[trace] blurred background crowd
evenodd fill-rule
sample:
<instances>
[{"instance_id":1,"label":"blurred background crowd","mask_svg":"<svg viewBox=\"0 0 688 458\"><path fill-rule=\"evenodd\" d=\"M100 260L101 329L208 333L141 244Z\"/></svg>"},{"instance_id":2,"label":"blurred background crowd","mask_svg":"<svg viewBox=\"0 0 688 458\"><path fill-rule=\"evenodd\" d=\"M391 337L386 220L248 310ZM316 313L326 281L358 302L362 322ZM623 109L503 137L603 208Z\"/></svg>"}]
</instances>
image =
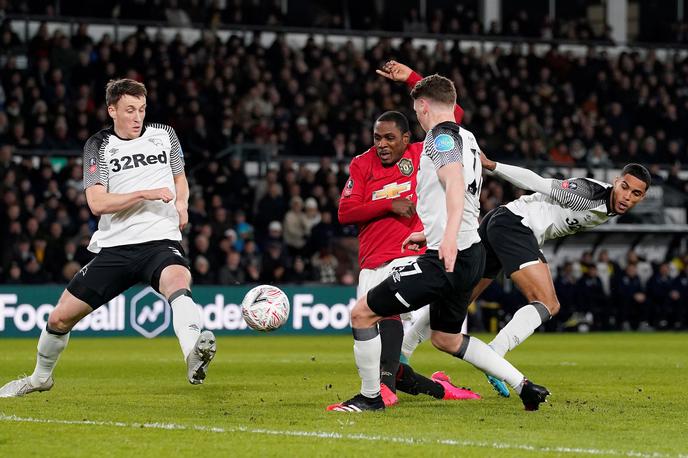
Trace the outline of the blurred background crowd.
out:
<instances>
[{"instance_id":1,"label":"blurred background crowd","mask_svg":"<svg viewBox=\"0 0 688 458\"><path fill-rule=\"evenodd\" d=\"M24 40L5 19L0 28L0 281L6 283L64 283L93 257L85 248L98 223L86 205L82 184L81 148L89 136L108 124L103 89L108 79L125 76L144 82L148 89L147 121L173 125L182 143L191 185L190 224L184 240L196 284L295 283L356 284L358 274L356 228L337 223L337 207L350 159L372 146L372 123L385 110L401 110L412 120L415 142L424 138L412 112L407 87L378 77L374 70L393 57L423 74L440 73L454 80L465 112L464 125L475 133L485 151L495 160L542 162L586 169L640 162L651 166L654 182L684 194L688 188L680 173L688 158L688 58L678 51L660 58L653 49L611 55L590 47L586 55L574 55L553 45L543 54L531 47L462 48L459 41L429 46L383 39L365 51L350 43L336 44L308 39L303 47L290 46L282 33L264 45L258 32L249 41L236 34L223 41L208 30L195 44L148 33L144 27L116 41L110 34L94 41L84 21L70 34L42 25L34 35ZM552 326L585 326L607 329L685 327L688 292L688 256L683 251L670 251L664 262L650 264L631 249L624 259L611 259L602 249L555 266L557 288L565 314ZM324 8L310 12L322 27L355 29L380 27L389 30L610 41L607 31L596 32L584 22L550 21L507 10L503 29L483 30L469 1L450 10L438 4L422 21L411 8L403 18L384 8L369 15L355 15L355 3L351 12L337 13ZM226 23L302 26L303 15L282 15L278 2L211 2L217 8L196 8L202 1L145 2L125 0L97 4L61 1L61 14L213 24ZM280 165L257 175L249 173L241 156L221 154L235 144L256 144L269 150ZM486 177L481 198L483 212L521 195L521 191ZM42 2L0 0L0 13L35 12ZM520 305L515 293L496 284L485 301ZM660 32L656 40L686 41L685 23ZM49 5L43 13L54 15Z\"/></svg>"},{"instance_id":2,"label":"blurred background crowd","mask_svg":"<svg viewBox=\"0 0 688 458\"><path fill-rule=\"evenodd\" d=\"M103 0L96 3L71 0L48 2L37 0L2 0L0 10L10 14L25 13L124 20L153 20L179 26L202 25L210 27L225 26L282 26L313 29L401 31L405 32L496 37L500 36L610 42L610 26L602 21L591 22L585 10L604 8L604 0L569 0L556 2L556 16L550 16L550 0L529 0L526 4L516 1L502 3L502 20L484 25L479 19L480 0L425 0L425 11L421 10L419 0L374 0L369 2L351 1L314 2L309 0ZM669 0L645 0L637 3L638 28L634 41L641 42L688 43L688 21L676 18L666 4Z\"/></svg>"}]
</instances>

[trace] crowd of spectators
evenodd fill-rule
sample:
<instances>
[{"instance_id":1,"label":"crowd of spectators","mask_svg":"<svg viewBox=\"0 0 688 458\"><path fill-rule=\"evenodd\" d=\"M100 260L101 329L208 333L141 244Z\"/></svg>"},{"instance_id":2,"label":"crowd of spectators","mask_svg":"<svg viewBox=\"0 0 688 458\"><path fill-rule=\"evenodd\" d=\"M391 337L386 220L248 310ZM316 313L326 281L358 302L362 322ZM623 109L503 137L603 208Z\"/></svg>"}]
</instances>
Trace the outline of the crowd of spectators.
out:
<instances>
[{"instance_id":1,"label":"crowd of spectators","mask_svg":"<svg viewBox=\"0 0 688 458\"><path fill-rule=\"evenodd\" d=\"M189 46L178 37L169 42L140 30L116 43L109 35L95 43L83 23L72 37L58 30L51 35L43 25L35 36L24 43L6 21L0 28L0 214L0 279L7 283L64 283L92 258L85 247L98 222L87 208L81 182L82 169L79 157L14 155L17 150L78 152L88 137L109 122L103 99L104 85L112 77L127 76L144 81L148 88L147 120L172 124L181 139L192 186L189 229L184 240L197 284L214 284L306 282L354 284L357 272L355 229L337 224L337 200L347 178L346 163L372 145L371 122L384 110L401 109L414 121L405 85L394 84L375 75L374 69L391 57L410 64L423 74L438 72L455 80L466 115L464 121L493 158L510 160L547 160L566 165L601 166L635 161L658 165L652 170L668 172L667 185L686 190L678 172L688 156L683 126L688 125L688 62L675 55L661 61L654 54L624 53L616 58L590 50L587 56L566 55L553 48L545 55L502 49L482 54L473 49L415 47L408 40L395 49L385 39L364 53L349 43L338 47L309 40L302 49L289 47L282 35L268 46L233 35L224 43L211 33ZM258 180L247 175L240 157L216 159L216 152L238 143L258 143L282 155L307 156L321 163L318 169L286 160ZM664 321L686 320L663 310L645 315L629 312L628 319L595 321L594 326L663 326ZM518 191L486 178L480 198L484 212L519 195ZM569 306L583 317L600 313L592 299ZM648 282L630 296L638 304L641 296L661 292ZM685 298L685 280L675 280L670 299ZM624 290L627 266L614 284ZM26 69L18 63L23 55L28 59ZM423 135L414 123L415 140ZM559 278L567 278L565 265Z\"/></svg>"},{"instance_id":2,"label":"crowd of spectators","mask_svg":"<svg viewBox=\"0 0 688 458\"><path fill-rule=\"evenodd\" d=\"M126 20L153 21L176 26L189 26L193 24L202 24L207 27L232 26L282 26L345 30L365 30L497 37L501 36L534 38L544 40L594 41L611 43L611 27L605 24L593 25L587 15L584 3L579 1L574 14L561 14L554 18L550 17L548 2L540 0L525 8L521 5L516 8L506 3L500 22L494 21L485 28L479 16L479 2L475 0L430 0L425 3L427 10L423 18L419 1L384 0L373 2L319 2L312 0L291 0L287 3L277 0L106 0L95 3L72 0L49 2L26 0L4 0L6 14L38 14L42 15ZM659 18L641 11L638 42L688 43L688 22L678 20L669 12L676 6L671 4Z\"/></svg>"},{"instance_id":3,"label":"crowd of spectators","mask_svg":"<svg viewBox=\"0 0 688 458\"><path fill-rule=\"evenodd\" d=\"M225 163L211 161L191 175L190 224L183 241L196 284L229 285L258 283L291 284L315 283L353 285L357 280L355 227L339 225L336 220L338 197L347 177L345 168L323 157L318 170L287 160L256 182L247 176L242 162L235 158ZM65 283L94 256L86 248L98 221L88 209L82 187L82 168L79 160L73 157L57 168L49 158L12 158L10 146L0 147L0 241L0 282L12 284ZM681 328L688 325L688 253L679 254L664 262L651 264L630 250L625 260L611 260L606 250L600 249L594 259L592 251L583 253L580 259L567 261L558 266L555 282L563 312L547 326L561 329L640 330ZM518 191L488 178L481 197L483 211L519 195ZM498 283L484 297L499 304L504 319L525 301L515 290L508 293Z\"/></svg>"},{"instance_id":4,"label":"crowd of spectators","mask_svg":"<svg viewBox=\"0 0 688 458\"><path fill-rule=\"evenodd\" d=\"M391 57L410 64L423 74L436 72L451 77L457 85L460 103L466 111L464 124L477 134L482 146L497 159L553 161L563 165L604 166L630 161L664 164L684 162L688 156L684 125L688 125L688 60L676 53L661 61L652 51L623 53L614 58L591 48L584 57L561 52L555 46L542 56L532 50L496 48L482 54L476 49L463 50L440 42L432 49L405 41L395 48L385 39L367 51L357 50L352 43L318 45L312 38L300 49L289 47L281 34L270 45L262 46L257 34L251 43L236 35L223 42L208 31L197 43L185 44L179 36L170 41L138 31L116 43L108 34L96 43L88 34L88 26L83 23L71 37L58 30L51 35L44 24L28 42L22 42L6 21L0 29L2 84L0 95L0 141L24 148L55 149L78 149L92 132L108 122L102 91L107 79L125 75L145 82L149 90L148 119L171 124L177 131L190 161L196 163L235 143L256 143L281 154L316 157L325 156L346 160L366 149L372 142L371 123L384 110L401 109L414 121L406 86L379 78L373 71ZM18 68L18 55L28 57L27 69ZM422 138L422 132L415 123L415 139Z\"/></svg>"},{"instance_id":5,"label":"crowd of spectators","mask_svg":"<svg viewBox=\"0 0 688 458\"><path fill-rule=\"evenodd\" d=\"M611 29L608 25L592 26L584 7L577 8L578 14L573 17L549 17L547 3L540 1L527 8L506 8L500 22L495 21L485 28L478 15L479 2L475 0L455 1L438 0L425 2L427 10L423 18L418 0L402 2L387 0L372 2L319 2L311 0L291 0L286 4L280 0L156 0L149 1L129 0L102 0L96 3L73 0L59 0L55 3L27 0L5 0L5 13L96 18L155 21L175 26L189 26L193 24L202 24L207 27L230 26L234 25L303 27L329 29L397 31L420 33L448 34L497 37L501 36L534 38L544 40L557 39L561 40L611 42ZM688 43L688 21L671 20L675 4L653 6L666 9L666 24L643 23L658 20L651 15L640 15L641 30L637 39L644 42Z\"/></svg>"}]
</instances>

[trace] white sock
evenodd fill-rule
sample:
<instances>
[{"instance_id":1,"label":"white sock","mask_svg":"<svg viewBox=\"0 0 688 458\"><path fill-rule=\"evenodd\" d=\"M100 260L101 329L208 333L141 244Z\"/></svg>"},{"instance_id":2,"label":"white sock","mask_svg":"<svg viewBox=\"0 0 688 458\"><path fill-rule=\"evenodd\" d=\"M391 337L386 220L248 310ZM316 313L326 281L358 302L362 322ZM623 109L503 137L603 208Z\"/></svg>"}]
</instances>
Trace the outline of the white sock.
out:
<instances>
[{"instance_id":1,"label":"white sock","mask_svg":"<svg viewBox=\"0 0 688 458\"><path fill-rule=\"evenodd\" d=\"M354 354L355 360L361 380L361 394L367 397L373 398L380 394L380 369L381 347L381 341L378 330L377 325L370 328L361 329L353 328L354 344Z\"/></svg>"},{"instance_id":2,"label":"white sock","mask_svg":"<svg viewBox=\"0 0 688 458\"><path fill-rule=\"evenodd\" d=\"M421 309L420 309L415 322L411 328L405 333L401 351L404 356L408 359L410 359L417 346L429 339L431 334L430 323L429 307L427 306Z\"/></svg>"},{"instance_id":3,"label":"white sock","mask_svg":"<svg viewBox=\"0 0 688 458\"><path fill-rule=\"evenodd\" d=\"M193 349L199 337L201 328L201 317L198 308L192 298L185 294L180 294L174 293L171 297L170 303L173 313L173 326L181 347L183 354L185 360Z\"/></svg>"},{"instance_id":4,"label":"white sock","mask_svg":"<svg viewBox=\"0 0 688 458\"><path fill-rule=\"evenodd\" d=\"M542 302L533 301L516 311L513 317L489 344L501 357L524 341L544 322L551 318L549 311Z\"/></svg>"},{"instance_id":5,"label":"white sock","mask_svg":"<svg viewBox=\"0 0 688 458\"><path fill-rule=\"evenodd\" d=\"M506 360L495 352L492 348L480 340L474 337L464 335L462 344L459 351L453 355L470 363L479 369L504 381L510 385L520 394L524 378L524 375Z\"/></svg>"},{"instance_id":6,"label":"white sock","mask_svg":"<svg viewBox=\"0 0 688 458\"><path fill-rule=\"evenodd\" d=\"M62 335L53 334L43 329L40 336L37 347L37 361L34 371L31 376L31 385L36 386L42 385L49 379L56 365L60 355L67 345L69 338L69 333Z\"/></svg>"}]
</instances>

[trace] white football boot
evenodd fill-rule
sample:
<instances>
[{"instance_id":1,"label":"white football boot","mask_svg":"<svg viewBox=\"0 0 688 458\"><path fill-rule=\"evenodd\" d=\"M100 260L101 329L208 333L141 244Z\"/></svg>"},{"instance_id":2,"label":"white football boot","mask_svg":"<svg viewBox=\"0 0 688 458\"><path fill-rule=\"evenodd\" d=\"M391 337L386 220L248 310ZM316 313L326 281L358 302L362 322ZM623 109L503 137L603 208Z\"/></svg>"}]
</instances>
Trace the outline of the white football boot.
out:
<instances>
[{"instance_id":1,"label":"white football boot","mask_svg":"<svg viewBox=\"0 0 688 458\"><path fill-rule=\"evenodd\" d=\"M30 376L25 376L5 384L0 390L0 398L5 398L20 397L33 392L49 391L53 387L54 383L52 376L44 383L38 386L32 385Z\"/></svg>"},{"instance_id":2,"label":"white football boot","mask_svg":"<svg viewBox=\"0 0 688 458\"><path fill-rule=\"evenodd\" d=\"M216 339L214 335L211 331L205 330L200 335L190 354L187 356L187 375L188 379L191 384L202 384L207 374L207 370L208 366L213 359L216 353Z\"/></svg>"}]
</instances>

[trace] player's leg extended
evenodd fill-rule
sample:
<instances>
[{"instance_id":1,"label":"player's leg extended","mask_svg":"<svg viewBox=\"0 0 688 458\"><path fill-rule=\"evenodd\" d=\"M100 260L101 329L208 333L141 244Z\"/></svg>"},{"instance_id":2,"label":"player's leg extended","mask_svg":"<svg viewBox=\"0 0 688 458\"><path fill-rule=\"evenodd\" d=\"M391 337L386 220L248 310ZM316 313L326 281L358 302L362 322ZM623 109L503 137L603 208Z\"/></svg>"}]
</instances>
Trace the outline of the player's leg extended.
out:
<instances>
[{"instance_id":1,"label":"player's leg extended","mask_svg":"<svg viewBox=\"0 0 688 458\"><path fill-rule=\"evenodd\" d=\"M181 347L184 359L187 363L187 374L190 384L201 384L205 378L208 366L216 354L216 340L214 334L209 331L201 331L201 317L197 306L192 298L190 289L191 275L187 267L182 265L174 264L165 267L160 274L159 285L159 290L168 300L173 312L173 326Z\"/></svg>"},{"instance_id":2,"label":"player's leg extended","mask_svg":"<svg viewBox=\"0 0 688 458\"><path fill-rule=\"evenodd\" d=\"M406 359L403 361L406 365L419 344L429 339L431 334L430 325L430 316L429 307L424 307L420 311L414 324L404 338L402 345L402 356ZM470 302L475 301L493 281L493 278L482 278L473 290L471 295Z\"/></svg>"},{"instance_id":3,"label":"player's leg extended","mask_svg":"<svg viewBox=\"0 0 688 458\"><path fill-rule=\"evenodd\" d=\"M411 366L401 363L397 375L397 386L398 390L411 395L425 394L441 400L456 400L479 399L481 396L467 388L459 387L451 383L451 379L447 375L442 372L435 372L432 376L432 378L428 378L414 371Z\"/></svg>"},{"instance_id":4,"label":"player's leg extended","mask_svg":"<svg viewBox=\"0 0 688 458\"><path fill-rule=\"evenodd\" d=\"M399 359L402 342L404 335L403 326L399 315L393 315L395 316L383 318L378 324L381 341L381 358L380 362L381 378L381 389L383 398L386 406L395 405L398 400L395 395L396 389L396 375L399 368Z\"/></svg>"},{"instance_id":5,"label":"player's leg extended","mask_svg":"<svg viewBox=\"0 0 688 458\"><path fill-rule=\"evenodd\" d=\"M520 396L527 410L537 410L540 403L545 402L546 398L549 393L546 388L534 384L526 379L524 375L489 346L475 337L433 330L431 340L435 347L456 357L465 360L484 372L492 375L507 382Z\"/></svg>"},{"instance_id":6,"label":"player's leg extended","mask_svg":"<svg viewBox=\"0 0 688 458\"><path fill-rule=\"evenodd\" d=\"M52 374L60 355L66 347L69 340L70 331L79 320L93 311L89 305L72 295L69 291L65 290L60 298L56 307L50 314L46 328L42 331L38 341L37 350L36 366L31 376L18 379L8 383L0 389L0 397L12 397L21 396L36 391L46 391L52 388L53 384Z\"/></svg>"},{"instance_id":7,"label":"player's leg extended","mask_svg":"<svg viewBox=\"0 0 688 458\"><path fill-rule=\"evenodd\" d=\"M345 412L360 412L364 410L384 410L385 406L380 393L380 377L381 341L377 324L381 317L371 310L367 302L367 296L363 295L358 300L351 312L351 323L354 342L354 356L359 375L361 379L361 388L360 393L348 400L341 403L330 405L326 410Z\"/></svg>"},{"instance_id":8,"label":"player's leg extended","mask_svg":"<svg viewBox=\"0 0 688 458\"><path fill-rule=\"evenodd\" d=\"M503 356L524 341L542 324L558 313L560 307L557 297L548 265L539 261L512 273L511 279L527 299L529 303L518 310L507 324L489 344L499 355Z\"/></svg>"},{"instance_id":9,"label":"player's leg extended","mask_svg":"<svg viewBox=\"0 0 688 458\"><path fill-rule=\"evenodd\" d=\"M381 358L380 362L381 378L381 394L387 407L397 403L395 376L399 366L399 354L404 331L399 315L382 318L378 325L381 342ZM414 258L401 258L373 269L362 269L359 275L359 280L357 290L357 299L366 296L368 291L385 279L390 273L392 268L396 265L408 262Z\"/></svg>"}]
</instances>

